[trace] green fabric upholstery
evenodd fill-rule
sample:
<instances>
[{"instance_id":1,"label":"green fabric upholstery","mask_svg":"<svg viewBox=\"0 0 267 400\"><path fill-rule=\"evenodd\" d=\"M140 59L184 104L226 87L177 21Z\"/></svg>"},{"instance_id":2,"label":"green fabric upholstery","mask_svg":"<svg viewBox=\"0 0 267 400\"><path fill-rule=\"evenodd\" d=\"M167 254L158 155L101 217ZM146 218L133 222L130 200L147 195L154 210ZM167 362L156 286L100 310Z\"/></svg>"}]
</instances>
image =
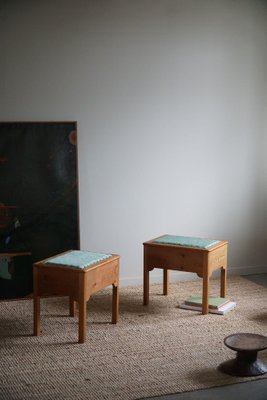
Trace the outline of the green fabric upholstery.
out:
<instances>
[{"instance_id":1,"label":"green fabric upholstery","mask_svg":"<svg viewBox=\"0 0 267 400\"><path fill-rule=\"evenodd\" d=\"M154 240L155 243L164 244L169 244L173 245L190 247L197 248L205 249L208 248L213 245L220 242L219 240L215 240L202 238L191 237L181 236L168 235L164 235L159 238Z\"/></svg>"},{"instance_id":2,"label":"green fabric upholstery","mask_svg":"<svg viewBox=\"0 0 267 400\"><path fill-rule=\"evenodd\" d=\"M77 250L73 250L68 253L56 256L47 260L45 264L49 266L50 265L56 265L61 267L65 267L77 269L84 269L108 258L111 257L111 254L83 251Z\"/></svg>"}]
</instances>

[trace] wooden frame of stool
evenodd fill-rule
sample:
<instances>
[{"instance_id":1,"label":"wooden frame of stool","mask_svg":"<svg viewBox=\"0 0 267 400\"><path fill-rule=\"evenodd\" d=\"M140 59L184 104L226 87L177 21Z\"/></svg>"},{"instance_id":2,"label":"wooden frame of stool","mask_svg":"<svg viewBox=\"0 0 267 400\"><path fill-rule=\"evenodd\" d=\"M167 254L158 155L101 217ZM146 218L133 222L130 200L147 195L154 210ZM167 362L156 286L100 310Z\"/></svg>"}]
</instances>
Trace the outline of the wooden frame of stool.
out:
<instances>
[{"instance_id":1,"label":"wooden frame of stool","mask_svg":"<svg viewBox=\"0 0 267 400\"><path fill-rule=\"evenodd\" d=\"M112 323L116 324L118 320L119 310L119 277L120 257L113 254L107 258L83 269L79 269L66 266L50 265L46 264L48 260L55 257L51 257L33 264L34 288L33 298L34 308L34 336L40 335L40 297L65 296L69 296L69 304L70 316L75 316L75 301L79 306L79 343L84 343L86 339L86 304L92 294L110 285L113 285L112 296Z\"/></svg>"}]
</instances>

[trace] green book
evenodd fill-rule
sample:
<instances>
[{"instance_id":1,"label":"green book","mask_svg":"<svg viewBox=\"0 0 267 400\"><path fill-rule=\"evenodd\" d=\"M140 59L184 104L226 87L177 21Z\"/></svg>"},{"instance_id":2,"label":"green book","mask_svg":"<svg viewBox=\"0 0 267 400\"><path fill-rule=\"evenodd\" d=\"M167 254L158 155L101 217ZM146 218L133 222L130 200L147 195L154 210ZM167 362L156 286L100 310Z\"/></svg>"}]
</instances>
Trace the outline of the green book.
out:
<instances>
[{"instance_id":1,"label":"green book","mask_svg":"<svg viewBox=\"0 0 267 400\"><path fill-rule=\"evenodd\" d=\"M228 299L216 296L209 296L209 302L208 300L209 308L212 309L218 309L222 306L228 303L229 301ZM188 298L185 302L186 305L197 306L203 305L202 304L202 294L192 295L189 299Z\"/></svg>"}]
</instances>

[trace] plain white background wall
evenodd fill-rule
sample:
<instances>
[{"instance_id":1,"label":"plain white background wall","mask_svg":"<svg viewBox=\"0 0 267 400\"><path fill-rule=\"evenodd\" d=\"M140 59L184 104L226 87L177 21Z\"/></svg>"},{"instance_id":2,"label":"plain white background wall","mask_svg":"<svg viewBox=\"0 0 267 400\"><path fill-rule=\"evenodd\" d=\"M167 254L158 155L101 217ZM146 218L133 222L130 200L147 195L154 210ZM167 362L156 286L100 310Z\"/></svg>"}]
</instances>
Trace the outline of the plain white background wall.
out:
<instances>
[{"instance_id":1,"label":"plain white background wall","mask_svg":"<svg viewBox=\"0 0 267 400\"><path fill-rule=\"evenodd\" d=\"M267 2L262 0L72 0L20 1L1 0L0 5L0 40L1 44L0 77L0 117L2 121L74 120L78 122L81 249L119 253L121 257L121 283L142 282L142 242L165 233L206 237L229 240L229 267L232 273L266 272L267 256L267 234L266 213L267 205L266 174L267 168L265 156L267 129Z\"/></svg>"}]
</instances>

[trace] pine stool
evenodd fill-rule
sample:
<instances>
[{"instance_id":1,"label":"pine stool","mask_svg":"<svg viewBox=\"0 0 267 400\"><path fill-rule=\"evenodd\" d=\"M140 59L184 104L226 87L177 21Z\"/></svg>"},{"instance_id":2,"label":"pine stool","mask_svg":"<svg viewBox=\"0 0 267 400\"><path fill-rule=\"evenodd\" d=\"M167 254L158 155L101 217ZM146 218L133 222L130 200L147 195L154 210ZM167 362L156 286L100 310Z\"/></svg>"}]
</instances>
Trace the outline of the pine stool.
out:
<instances>
[{"instance_id":1,"label":"pine stool","mask_svg":"<svg viewBox=\"0 0 267 400\"><path fill-rule=\"evenodd\" d=\"M215 269L220 269L221 273L220 288L220 297L226 297L227 252L228 241L224 241L169 235L164 235L160 237L144 243L144 271L143 302L145 306L149 303L149 272L155 268L163 269L163 291L164 295L168 295L169 277L169 270L175 270L196 273L198 276L203 278L202 307L202 314L208 314L209 279Z\"/></svg>"},{"instance_id":2,"label":"pine stool","mask_svg":"<svg viewBox=\"0 0 267 400\"><path fill-rule=\"evenodd\" d=\"M72 250L46 259L33 264L34 288L34 335L38 336L40 333L40 296L69 296L70 315L74 317L75 311L75 300L79 306L79 343L84 343L86 339L86 304L92 294L110 285L113 285L112 306L112 323L116 324L118 319L119 307L119 295L118 291L119 281L119 267L120 257L117 255L89 252L77 250Z\"/></svg>"}]
</instances>

